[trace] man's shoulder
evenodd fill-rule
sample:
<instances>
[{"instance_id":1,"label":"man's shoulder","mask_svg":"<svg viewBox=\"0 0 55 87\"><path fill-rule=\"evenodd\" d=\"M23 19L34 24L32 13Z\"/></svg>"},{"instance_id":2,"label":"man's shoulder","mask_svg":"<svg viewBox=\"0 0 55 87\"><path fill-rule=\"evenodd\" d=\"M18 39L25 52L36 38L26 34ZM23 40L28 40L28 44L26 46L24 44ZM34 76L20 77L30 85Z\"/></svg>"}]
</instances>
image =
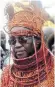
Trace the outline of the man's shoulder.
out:
<instances>
[{"instance_id":1,"label":"man's shoulder","mask_svg":"<svg viewBox=\"0 0 55 87\"><path fill-rule=\"evenodd\" d=\"M8 76L9 73L10 75L10 71L12 66L13 65L9 66L11 65L7 65L3 70L2 72L2 76L3 78Z\"/></svg>"},{"instance_id":2,"label":"man's shoulder","mask_svg":"<svg viewBox=\"0 0 55 87\"><path fill-rule=\"evenodd\" d=\"M6 87L6 83L7 84L9 80L9 76L11 75L10 72L11 66L7 66L3 69L1 77L1 83L2 87Z\"/></svg>"}]
</instances>

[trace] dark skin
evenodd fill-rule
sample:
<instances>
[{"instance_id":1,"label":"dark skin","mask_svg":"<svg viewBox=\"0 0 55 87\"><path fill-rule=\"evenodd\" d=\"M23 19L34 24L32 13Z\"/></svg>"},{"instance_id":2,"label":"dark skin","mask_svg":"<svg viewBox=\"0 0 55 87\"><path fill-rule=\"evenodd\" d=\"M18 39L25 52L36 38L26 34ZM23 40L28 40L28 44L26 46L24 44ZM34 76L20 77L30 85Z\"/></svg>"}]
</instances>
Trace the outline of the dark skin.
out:
<instances>
[{"instance_id":1,"label":"dark skin","mask_svg":"<svg viewBox=\"0 0 55 87\"><path fill-rule=\"evenodd\" d=\"M11 36L10 34L10 40L9 41L12 47L13 54L15 57L16 58L25 58L32 55L33 54L35 50L34 51L33 38L32 36L23 36L25 35L22 36L18 35L16 36L12 34ZM13 28L12 28L11 32L19 32L19 30L23 30L22 31L28 28L20 27L15 27ZM34 41L35 39L36 49L37 47L40 43L40 38L37 38L35 35L35 38ZM39 40L39 44L37 43ZM37 46L37 44L38 44L38 45Z\"/></svg>"}]
</instances>

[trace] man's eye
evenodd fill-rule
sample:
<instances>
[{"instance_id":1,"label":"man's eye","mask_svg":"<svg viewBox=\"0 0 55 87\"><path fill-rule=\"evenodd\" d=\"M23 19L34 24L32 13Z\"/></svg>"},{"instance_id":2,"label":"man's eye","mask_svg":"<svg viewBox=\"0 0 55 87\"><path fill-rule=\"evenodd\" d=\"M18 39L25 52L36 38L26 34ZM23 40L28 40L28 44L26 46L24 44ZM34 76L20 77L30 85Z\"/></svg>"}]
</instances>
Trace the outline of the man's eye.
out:
<instances>
[{"instance_id":1,"label":"man's eye","mask_svg":"<svg viewBox=\"0 0 55 87\"><path fill-rule=\"evenodd\" d=\"M33 38L30 36L24 36L24 39L27 40Z\"/></svg>"},{"instance_id":2,"label":"man's eye","mask_svg":"<svg viewBox=\"0 0 55 87\"><path fill-rule=\"evenodd\" d=\"M26 35L25 37L24 35L23 40L27 40L28 39Z\"/></svg>"},{"instance_id":3,"label":"man's eye","mask_svg":"<svg viewBox=\"0 0 55 87\"><path fill-rule=\"evenodd\" d=\"M28 39L24 36L20 37L18 37L19 40L23 40Z\"/></svg>"},{"instance_id":4,"label":"man's eye","mask_svg":"<svg viewBox=\"0 0 55 87\"><path fill-rule=\"evenodd\" d=\"M18 37L18 40L23 40L23 37Z\"/></svg>"},{"instance_id":5,"label":"man's eye","mask_svg":"<svg viewBox=\"0 0 55 87\"><path fill-rule=\"evenodd\" d=\"M22 36L23 37L19 37L19 42L24 43L26 43L27 39L26 37Z\"/></svg>"},{"instance_id":6,"label":"man's eye","mask_svg":"<svg viewBox=\"0 0 55 87\"><path fill-rule=\"evenodd\" d=\"M40 40L41 40L41 38L37 36L34 36L35 39Z\"/></svg>"}]
</instances>

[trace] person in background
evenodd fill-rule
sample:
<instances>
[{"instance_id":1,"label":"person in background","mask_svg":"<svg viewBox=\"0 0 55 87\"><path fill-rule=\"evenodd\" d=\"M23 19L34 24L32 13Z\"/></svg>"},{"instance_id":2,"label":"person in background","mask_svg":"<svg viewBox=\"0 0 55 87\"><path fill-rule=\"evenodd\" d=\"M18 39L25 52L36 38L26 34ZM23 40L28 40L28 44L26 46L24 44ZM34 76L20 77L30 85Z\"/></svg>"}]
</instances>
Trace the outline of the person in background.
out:
<instances>
[{"instance_id":1,"label":"person in background","mask_svg":"<svg viewBox=\"0 0 55 87\"><path fill-rule=\"evenodd\" d=\"M8 63L7 61L9 61L9 59L7 59L9 57L9 50L8 49L6 49L6 36L5 33L3 31L0 32L1 33L1 46L0 47L1 56L0 57L2 57L0 58L0 69L3 69L3 67L5 67ZM7 63L5 64L5 62ZM6 60L8 60L6 61Z\"/></svg>"}]
</instances>

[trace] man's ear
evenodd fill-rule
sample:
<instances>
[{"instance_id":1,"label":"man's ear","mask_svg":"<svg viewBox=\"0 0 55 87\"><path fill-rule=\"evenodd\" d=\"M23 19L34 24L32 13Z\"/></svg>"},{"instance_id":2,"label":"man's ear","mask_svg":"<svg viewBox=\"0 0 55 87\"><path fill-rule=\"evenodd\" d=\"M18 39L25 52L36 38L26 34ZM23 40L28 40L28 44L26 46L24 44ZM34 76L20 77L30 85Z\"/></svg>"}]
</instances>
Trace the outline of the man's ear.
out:
<instances>
[{"instance_id":1,"label":"man's ear","mask_svg":"<svg viewBox=\"0 0 55 87\"><path fill-rule=\"evenodd\" d=\"M8 3L6 6L4 12L5 10L5 15L7 15L9 20L11 20L13 18L14 12L14 6L13 8L12 4Z\"/></svg>"}]
</instances>

